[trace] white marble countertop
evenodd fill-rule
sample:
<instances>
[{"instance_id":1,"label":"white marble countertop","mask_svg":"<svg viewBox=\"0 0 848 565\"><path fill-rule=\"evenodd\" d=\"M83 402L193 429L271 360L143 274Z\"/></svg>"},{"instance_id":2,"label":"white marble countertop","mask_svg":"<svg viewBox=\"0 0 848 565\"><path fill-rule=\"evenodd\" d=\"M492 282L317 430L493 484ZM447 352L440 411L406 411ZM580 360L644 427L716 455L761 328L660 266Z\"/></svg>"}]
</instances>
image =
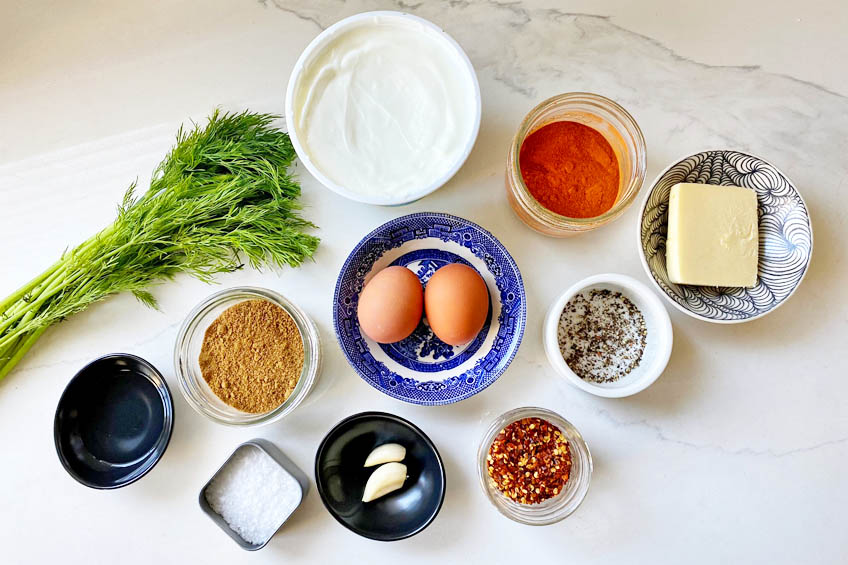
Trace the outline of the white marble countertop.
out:
<instances>
[{"instance_id":1,"label":"white marble countertop","mask_svg":"<svg viewBox=\"0 0 848 565\"><path fill-rule=\"evenodd\" d=\"M294 299L315 318L325 342L325 366L317 391L290 418L262 429L238 430L217 426L191 410L178 391L171 354L178 325L192 306L215 289L185 277L154 289L162 311L148 310L129 296L113 297L49 331L13 373L0 383L0 543L3 563L128 563L305 562L492 563L844 563L848 557L845 516L848 505L848 380L848 273L843 248L848 236L848 76L846 69L848 5L837 0L684 3L659 0L628 2L576 0L569 3L448 1L420 2L237 0L162 2L45 2L4 4L0 9L0 246L0 294L6 294L51 263L62 250L110 222L117 202L131 180L144 181L169 146L178 124L187 117L201 118L216 106L281 112L287 75L300 51L321 28L344 16L376 7L411 11L441 25L464 46L477 70L483 97L483 120L477 145L460 173L438 192L412 205L391 209L352 204L328 192L300 169L307 215L323 229L315 262L279 273L246 271L220 278L220 286L251 284L275 289ZM746 325L724 326L698 322L671 308L675 347L666 373L644 393L622 400L597 399L560 382L545 360L539 330L545 310L558 293L577 279L603 271L623 272L647 282L636 252L636 208L598 232L565 241L534 234L514 217L506 202L502 176L507 144L525 112L553 93L593 90L617 100L634 114L648 141L648 181L674 159L703 148L737 148L762 156L780 167L802 191L813 219L817 249L800 290L778 312ZM350 370L332 335L330 299L338 269L355 242L376 225L401 214L425 210L446 211L469 218L494 232L519 262L528 292L528 329L515 362L489 390L456 405L432 409L407 405L379 394ZM289 524L258 554L246 554L197 508L197 491L238 443L265 436L311 475L316 444L337 420L367 408L392 412L418 423L438 445L447 465L448 491L441 514L423 534L388 545L359 538L329 517L314 488ZM168 451L149 476L122 490L101 493L79 485L66 474L56 458L51 431L56 403L68 379L89 359L115 350L139 354L164 371L174 396L177 421ZM502 517L485 499L475 476L475 451L484 428L494 416L522 404L556 409L580 429L593 451L596 467L587 499L576 513L556 526L524 527Z\"/></svg>"}]
</instances>

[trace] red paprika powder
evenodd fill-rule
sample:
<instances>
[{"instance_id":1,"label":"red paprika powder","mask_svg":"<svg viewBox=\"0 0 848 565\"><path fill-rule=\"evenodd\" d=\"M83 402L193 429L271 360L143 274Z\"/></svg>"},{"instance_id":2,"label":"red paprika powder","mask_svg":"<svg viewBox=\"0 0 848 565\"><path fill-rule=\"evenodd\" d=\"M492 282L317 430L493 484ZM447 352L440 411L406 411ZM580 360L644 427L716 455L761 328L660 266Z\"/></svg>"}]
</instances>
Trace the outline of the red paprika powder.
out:
<instances>
[{"instance_id":1,"label":"red paprika powder","mask_svg":"<svg viewBox=\"0 0 848 565\"><path fill-rule=\"evenodd\" d=\"M618 195L620 179L618 158L609 142L595 129L575 121L559 121L547 124L529 135L524 141L520 150L519 161L522 178L530 193L541 205L555 213L572 218L588 218L600 215L612 208Z\"/></svg>"}]
</instances>

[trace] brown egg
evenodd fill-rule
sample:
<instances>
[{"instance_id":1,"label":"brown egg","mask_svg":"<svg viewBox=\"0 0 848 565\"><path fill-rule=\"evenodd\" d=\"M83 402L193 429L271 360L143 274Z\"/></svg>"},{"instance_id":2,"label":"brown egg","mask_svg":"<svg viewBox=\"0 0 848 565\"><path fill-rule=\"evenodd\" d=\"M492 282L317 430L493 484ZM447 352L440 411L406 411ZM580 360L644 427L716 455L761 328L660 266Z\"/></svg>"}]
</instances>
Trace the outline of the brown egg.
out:
<instances>
[{"instance_id":1,"label":"brown egg","mask_svg":"<svg viewBox=\"0 0 848 565\"><path fill-rule=\"evenodd\" d=\"M487 286L479 274L472 268L462 264L455 263L444 266L434 273L427 284L424 295L425 311L428 323L436 336L444 342L451 345L460 345L470 342L481 330L487 317L489 305L489 298Z\"/></svg>"},{"instance_id":2,"label":"brown egg","mask_svg":"<svg viewBox=\"0 0 848 565\"><path fill-rule=\"evenodd\" d=\"M421 320L423 307L423 291L421 283L417 276L407 268L400 266L391 266L378 272L364 287L359 298L357 313L361 331L378 343L391 343L403 340L413 332Z\"/></svg>"}]
</instances>

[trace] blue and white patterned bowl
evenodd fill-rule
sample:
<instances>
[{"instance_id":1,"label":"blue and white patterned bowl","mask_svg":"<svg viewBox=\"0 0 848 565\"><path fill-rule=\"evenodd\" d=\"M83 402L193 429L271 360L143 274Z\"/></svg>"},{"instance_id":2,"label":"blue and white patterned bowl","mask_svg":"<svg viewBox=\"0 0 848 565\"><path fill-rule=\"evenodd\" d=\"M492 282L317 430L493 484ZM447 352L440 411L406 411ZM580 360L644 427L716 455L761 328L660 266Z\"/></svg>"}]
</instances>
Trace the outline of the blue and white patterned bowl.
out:
<instances>
[{"instance_id":1,"label":"blue and white patterned bowl","mask_svg":"<svg viewBox=\"0 0 848 565\"><path fill-rule=\"evenodd\" d=\"M505 248L490 232L467 220L443 213L415 213L389 221L368 234L352 251L341 269L334 294L333 314L336 336L348 361L364 380L389 396L418 405L440 405L461 401L479 392L494 382L507 368L519 348L526 322L526 302L522 279L517 265ZM477 270L488 286L490 298L489 315L482 330L471 343L455 347L444 343L434 335L424 319L411 336L395 344L378 344L360 332L356 311L361 290L374 274L389 266L402 265L416 273L425 285L435 270L451 262L463 263Z\"/></svg>"},{"instance_id":2,"label":"blue and white patterned bowl","mask_svg":"<svg viewBox=\"0 0 848 565\"><path fill-rule=\"evenodd\" d=\"M791 181L773 165L757 157L737 151L717 150L698 153L674 163L657 177L643 204L639 220L640 242L639 249L643 265L657 287L676 308L698 319L719 323L739 323L762 317L784 303L799 286L809 266L813 245L812 226L805 202ZM751 288L740 288L679 285L669 281L665 255L670 187L680 182L738 186L755 189L758 201L759 256L757 284Z\"/></svg>"}]
</instances>

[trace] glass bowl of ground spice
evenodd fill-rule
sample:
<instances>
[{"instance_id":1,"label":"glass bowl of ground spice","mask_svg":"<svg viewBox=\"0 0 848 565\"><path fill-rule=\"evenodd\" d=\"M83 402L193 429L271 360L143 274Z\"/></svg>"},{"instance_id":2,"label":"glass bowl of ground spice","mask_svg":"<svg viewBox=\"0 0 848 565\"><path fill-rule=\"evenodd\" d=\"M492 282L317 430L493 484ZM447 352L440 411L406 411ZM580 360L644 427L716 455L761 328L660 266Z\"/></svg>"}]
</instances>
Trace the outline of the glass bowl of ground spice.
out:
<instances>
[{"instance_id":1,"label":"glass bowl of ground spice","mask_svg":"<svg viewBox=\"0 0 848 565\"><path fill-rule=\"evenodd\" d=\"M617 103L600 95L588 93L568 93L553 97L536 106L525 118L514 137L508 155L506 178L507 193L511 206L520 219L533 229L545 235L563 237L595 229L619 217L634 200L644 181L646 170L646 149L643 134L632 116Z\"/></svg>"},{"instance_id":2,"label":"glass bowl of ground spice","mask_svg":"<svg viewBox=\"0 0 848 565\"><path fill-rule=\"evenodd\" d=\"M195 410L217 422L235 426L245 426L267 424L286 416L302 402L316 381L320 369L321 353L319 334L313 322L302 310L284 297L270 290L250 287L240 287L223 290L210 296L193 309L179 331L175 348L175 368L182 392L187 401Z\"/></svg>"},{"instance_id":3,"label":"glass bowl of ground spice","mask_svg":"<svg viewBox=\"0 0 848 565\"><path fill-rule=\"evenodd\" d=\"M505 413L491 423L478 449L478 474L484 492L490 501L502 514L515 521L530 525L549 525L564 519L577 509L587 494L593 468L592 458L586 443L575 427L556 413L543 408L523 407Z\"/></svg>"}]
</instances>

